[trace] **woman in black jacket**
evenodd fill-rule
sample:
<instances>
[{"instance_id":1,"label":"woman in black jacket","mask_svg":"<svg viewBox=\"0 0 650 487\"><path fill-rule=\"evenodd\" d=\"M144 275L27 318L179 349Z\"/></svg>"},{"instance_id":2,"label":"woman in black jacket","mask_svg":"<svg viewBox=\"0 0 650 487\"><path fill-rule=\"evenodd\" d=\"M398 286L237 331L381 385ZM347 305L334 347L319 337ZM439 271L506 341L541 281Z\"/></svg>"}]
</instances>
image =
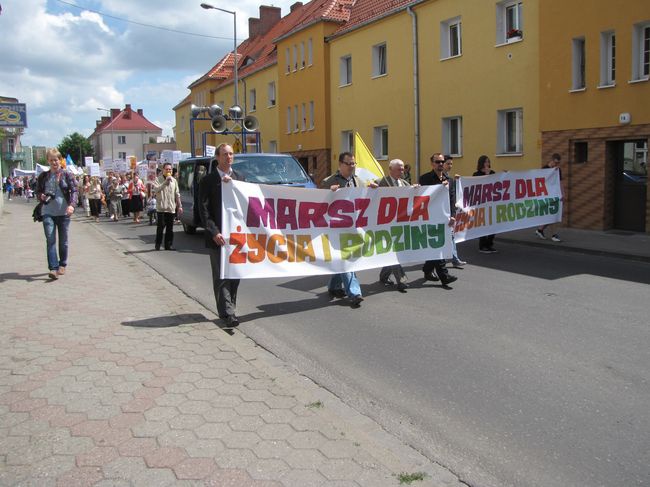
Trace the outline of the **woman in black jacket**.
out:
<instances>
[{"instance_id":1,"label":"woman in black jacket","mask_svg":"<svg viewBox=\"0 0 650 487\"><path fill-rule=\"evenodd\" d=\"M473 176L483 176L493 174L496 172L491 169L491 161L487 155L482 155L478 158L477 165L477 170L473 174ZM479 238L479 251L483 253L495 253L498 251L494 248L493 243L495 235L494 234L488 235Z\"/></svg>"}]
</instances>

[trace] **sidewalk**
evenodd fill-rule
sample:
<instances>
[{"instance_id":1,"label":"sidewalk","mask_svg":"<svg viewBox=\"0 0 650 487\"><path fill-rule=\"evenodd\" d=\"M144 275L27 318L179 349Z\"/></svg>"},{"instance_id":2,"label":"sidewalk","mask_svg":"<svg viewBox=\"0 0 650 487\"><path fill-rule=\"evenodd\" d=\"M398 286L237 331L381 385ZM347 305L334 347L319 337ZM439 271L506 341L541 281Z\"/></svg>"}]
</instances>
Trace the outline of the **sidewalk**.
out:
<instances>
[{"instance_id":1,"label":"sidewalk","mask_svg":"<svg viewBox=\"0 0 650 487\"><path fill-rule=\"evenodd\" d=\"M32 203L7 201L0 219L0 307L3 311L0 321L0 485L5 486L199 486L263 487L280 486L382 487L400 485L399 474L426 473L425 480L411 483L415 486L463 486L453 474L393 438L369 418L362 416L236 331L232 336L213 324L216 317L135 257L126 255L93 225L73 220L70 229L70 253L68 273L57 281L48 281L43 226L31 221Z\"/></svg>"}]
</instances>

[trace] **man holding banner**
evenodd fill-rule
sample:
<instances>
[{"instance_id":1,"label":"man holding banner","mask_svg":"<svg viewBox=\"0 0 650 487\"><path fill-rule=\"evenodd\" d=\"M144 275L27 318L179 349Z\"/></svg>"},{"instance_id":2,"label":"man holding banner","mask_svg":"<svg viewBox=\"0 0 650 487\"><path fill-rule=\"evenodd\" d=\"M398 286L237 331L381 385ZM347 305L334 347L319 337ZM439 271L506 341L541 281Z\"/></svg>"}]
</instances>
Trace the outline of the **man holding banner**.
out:
<instances>
[{"instance_id":1,"label":"man holding banner","mask_svg":"<svg viewBox=\"0 0 650 487\"><path fill-rule=\"evenodd\" d=\"M228 279L222 277L222 258L223 246L227 243L222 232L222 185L234 179L243 180L231 167L234 159L234 152L232 146L225 144L220 144L216 149L217 170L201 179L199 187L199 208L200 216L204 229L206 247L209 248L213 282L213 288L219 317L230 327L238 326L239 322L235 312L238 287L240 279Z\"/></svg>"}]
</instances>

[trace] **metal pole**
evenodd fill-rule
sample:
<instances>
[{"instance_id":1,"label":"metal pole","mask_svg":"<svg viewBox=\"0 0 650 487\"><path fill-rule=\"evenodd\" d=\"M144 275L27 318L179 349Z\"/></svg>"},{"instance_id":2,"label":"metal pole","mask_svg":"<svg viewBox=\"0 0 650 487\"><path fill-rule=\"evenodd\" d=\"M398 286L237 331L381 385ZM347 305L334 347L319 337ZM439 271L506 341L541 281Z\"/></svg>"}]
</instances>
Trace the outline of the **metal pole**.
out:
<instances>
[{"instance_id":1,"label":"metal pole","mask_svg":"<svg viewBox=\"0 0 650 487\"><path fill-rule=\"evenodd\" d=\"M234 87L235 105L239 105L238 90L238 69L237 48L236 25L236 11L233 11L234 25L234 35L233 33L234 41L234 83L235 83Z\"/></svg>"}]
</instances>

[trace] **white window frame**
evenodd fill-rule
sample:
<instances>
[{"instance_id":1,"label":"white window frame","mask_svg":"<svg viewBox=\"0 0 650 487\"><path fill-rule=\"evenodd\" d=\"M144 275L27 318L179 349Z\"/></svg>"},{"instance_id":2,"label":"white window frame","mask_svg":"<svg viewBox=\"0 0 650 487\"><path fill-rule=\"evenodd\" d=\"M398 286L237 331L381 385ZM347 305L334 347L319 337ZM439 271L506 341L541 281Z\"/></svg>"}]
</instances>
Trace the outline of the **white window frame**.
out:
<instances>
[{"instance_id":1,"label":"white window frame","mask_svg":"<svg viewBox=\"0 0 650 487\"><path fill-rule=\"evenodd\" d=\"M290 49L288 46L285 50L286 60L286 69L285 74L289 74L291 71L291 57Z\"/></svg>"},{"instance_id":2,"label":"white window frame","mask_svg":"<svg viewBox=\"0 0 650 487\"><path fill-rule=\"evenodd\" d=\"M462 157L463 150L462 149L462 140L463 136L462 131L462 116L454 116L452 117L446 117L442 119L442 132L443 138L442 142L443 152L454 157Z\"/></svg>"},{"instance_id":3,"label":"white window frame","mask_svg":"<svg viewBox=\"0 0 650 487\"><path fill-rule=\"evenodd\" d=\"M118 159L121 160L126 160L127 154L126 152L118 152Z\"/></svg>"},{"instance_id":4,"label":"white window frame","mask_svg":"<svg viewBox=\"0 0 650 487\"><path fill-rule=\"evenodd\" d=\"M642 81L646 81L650 79L650 22L643 22L634 25L633 29L632 74L632 82Z\"/></svg>"},{"instance_id":5,"label":"white window frame","mask_svg":"<svg viewBox=\"0 0 650 487\"><path fill-rule=\"evenodd\" d=\"M523 2L519 0L504 0L496 4L496 41L497 45L501 45L514 42L518 42L523 40L524 27L523 18ZM508 34L510 30L518 30L520 35L508 38ZM509 24L509 13L514 13L512 24Z\"/></svg>"},{"instance_id":6,"label":"white window frame","mask_svg":"<svg viewBox=\"0 0 650 487\"><path fill-rule=\"evenodd\" d=\"M586 42L584 37L572 38L572 86L570 91L584 91L586 88Z\"/></svg>"},{"instance_id":7,"label":"white window frame","mask_svg":"<svg viewBox=\"0 0 650 487\"><path fill-rule=\"evenodd\" d=\"M601 32L600 39L600 81L599 88L612 87L616 85L616 36L614 31L608 31L606 32Z\"/></svg>"},{"instance_id":8,"label":"white window frame","mask_svg":"<svg viewBox=\"0 0 650 487\"><path fill-rule=\"evenodd\" d=\"M462 26L461 17L459 16L440 23L440 59L443 60L458 57L462 55ZM454 32L457 35L454 37Z\"/></svg>"},{"instance_id":9,"label":"white window frame","mask_svg":"<svg viewBox=\"0 0 650 487\"><path fill-rule=\"evenodd\" d=\"M299 109L297 104L295 105L294 106L294 133L295 133L299 132L299 128L300 124L299 119Z\"/></svg>"},{"instance_id":10,"label":"white window frame","mask_svg":"<svg viewBox=\"0 0 650 487\"><path fill-rule=\"evenodd\" d=\"M304 69L305 67L305 44L303 40L300 45L300 69Z\"/></svg>"},{"instance_id":11,"label":"white window frame","mask_svg":"<svg viewBox=\"0 0 650 487\"><path fill-rule=\"evenodd\" d=\"M388 160L388 139L389 135L388 130L388 126L379 126L373 128L373 147L375 158L378 160Z\"/></svg>"},{"instance_id":12,"label":"white window frame","mask_svg":"<svg viewBox=\"0 0 650 487\"><path fill-rule=\"evenodd\" d=\"M290 106L287 107L286 115L287 129L286 133L289 134L293 131L292 130L291 115L292 111Z\"/></svg>"},{"instance_id":13,"label":"white window frame","mask_svg":"<svg viewBox=\"0 0 650 487\"><path fill-rule=\"evenodd\" d=\"M309 104L309 130L313 130L315 126L315 116L314 105L314 101L310 101Z\"/></svg>"},{"instance_id":14,"label":"white window frame","mask_svg":"<svg viewBox=\"0 0 650 487\"><path fill-rule=\"evenodd\" d=\"M386 76L388 74L387 65L387 45L386 41L381 43L373 46L372 49L372 67L373 65L372 77L374 78Z\"/></svg>"},{"instance_id":15,"label":"white window frame","mask_svg":"<svg viewBox=\"0 0 650 487\"><path fill-rule=\"evenodd\" d=\"M339 87L347 86L352 84L352 55L347 55L340 58L340 82Z\"/></svg>"},{"instance_id":16,"label":"white window frame","mask_svg":"<svg viewBox=\"0 0 650 487\"><path fill-rule=\"evenodd\" d=\"M312 66L313 62L313 43L312 38L308 38L307 49L307 62L308 66Z\"/></svg>"},{"instance_id":17,"label":"white window frame","mask_svg":"<svg viewBox=\"0 0 650 487\"><path fill-rule=\"evenodd\" d=\"M275 140L271 140L268 144L268 152L271 153L276 153L278 152L278 148L277 141Z\"/></svg>"},{"instance_id":18,"label":"white window frame","mask_svg":"<svg viewBox=\"0 0 650 487\"><path fill-rule=\"evenodd\" d=\"M346 130L341 132L341 153L345 152L349 152L354 153L354 130Z\"/></svg>"},{"instance_id":19,"label":"white window frame","mask_svg":"<svg viewBox=\"0 0 650 487\"><path fill-rule=\"evenodd\" d=\"M250 107L249 112L255 112L257 107L257 102L256 89L254 88L249 90L249 99Z\"/></svg>"},{"instance_id":20,"label":"white window frame","mask_svg":"<svg viewBox=\"0 0 650 487\"><path fill-rule=\"evenodd\" d=\"M499 110L497 123L498 137L497 151L498 155L523 155L523 108L513 108L511 109ZM509 149L509 142L510 129L514 130L514 149ZM515 125L511 127L512 123Z\"/></svg>"},{"instance_id":21,"label":"white window frame","mask_svg":"<svg viewBox=\"0 0 650 487\"><path fill-rule=\"evenodd\" d=\"M275 107L277 103L276 94L276 88L275 81L273 81L268 83L267 87L268 103L268 107Z\"/></svg>"},{"instance_id":22,"label":"white window frame","mask_svg":"<svg viewBox=\"0 0 650 487\"><path fill-rule=\"evenodd\" d=\"M126 135L117 135L117 144L121 145L125 145L126 143Z\"/></svg>"}]
</instances>

